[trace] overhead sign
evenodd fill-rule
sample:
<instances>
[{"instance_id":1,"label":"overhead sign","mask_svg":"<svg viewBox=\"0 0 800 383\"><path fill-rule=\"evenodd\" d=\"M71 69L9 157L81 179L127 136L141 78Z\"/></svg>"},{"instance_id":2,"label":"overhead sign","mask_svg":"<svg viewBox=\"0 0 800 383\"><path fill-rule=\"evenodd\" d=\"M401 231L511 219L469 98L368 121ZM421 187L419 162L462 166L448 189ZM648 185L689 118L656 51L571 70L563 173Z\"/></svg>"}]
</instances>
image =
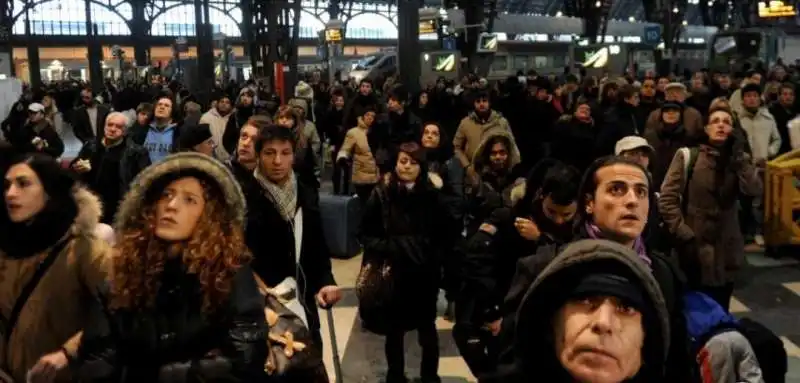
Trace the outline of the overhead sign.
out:
<instances>
[{"instance_id":1,"label":"overhead sign","mask_svg":"<svg viewBox=\"0 0 800 383\"><path fill-rule=\"evenodd\" d=\"M498 35L491 33L482 33L479 37L478 42L477 53L493 53L497 51L499 39L498 40Z\"/></svg>"},{"instance_id":2,"label":"overhead sign","mask_svg":"<svg viewBox=\"0 0 800 383\"><path fill-rule=\"evenodd\" d=\"M589 51L584 53L584 59L580 66L586 68L604 68L609 62L611 56L620 54L621 50L620 46L616 45L611 45L606 47L603 47L596 51Z\"/></svg>"},{"instance_id":3,"label":"overhead sign","mask_svg":"<svg viewBox=\"0 0 800 383\"><path fill-rule=\"evenodd\" d=\"M437 25L436 20L419 20L419 35L429 35L437 33Z\"/></svg>"},{"instance_id":4,"label":"overhead sign","mask_svg":"<svg viewBox=\"0 0 800 383\"><path fill-rule=\"evenodd\" d=\"M328 43L340 43L342 40L342 29L340 28L329 28L325 30L325 41Z\"/></svg>"},{"instance_id":5,"label":"overhead sign","mask_svg":"<svg viewBox=\"0 0 800 383\"><path fill-rule=\"evenodd\" d=\"M785 3L782 1L772 1L766 2L762 1L758 3L758 16L764 18L790 17L794 17L796 14L796 10L794 6L790 4Z\"/></svg>"},{"instance_id":6,"label":"overhead sign","mask_svg":"<svg viewBox=\"0 0 800 383\"><path fill-rule=\"evenodd\" d=\"M456 64L457 62L455 54L448 54L435 57L434 68L434 72L453 72L456 68Z\"/></svg>"},{"instance_id":7,"label":"overhead sign","mask_svg":"<svg viewBox=\"0 0 800 383\"><path fill-rule=\"evenodd\" d=\"M661 38L661 25L650 25L645 27L644 32L644 43L653 46L659 45Z\"/></svg>"}]
</instances>

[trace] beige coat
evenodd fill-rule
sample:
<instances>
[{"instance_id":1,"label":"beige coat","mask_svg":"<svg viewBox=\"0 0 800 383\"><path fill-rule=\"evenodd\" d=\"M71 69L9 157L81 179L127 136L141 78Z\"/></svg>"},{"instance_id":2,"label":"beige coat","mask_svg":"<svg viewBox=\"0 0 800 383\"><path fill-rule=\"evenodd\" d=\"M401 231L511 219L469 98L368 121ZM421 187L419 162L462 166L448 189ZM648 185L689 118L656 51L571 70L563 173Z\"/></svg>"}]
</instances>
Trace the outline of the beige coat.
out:
<instances>
[{"instance_id":1,"label":"beige coat","mask_svg":"<svg viewBox=\"0 0 800 383\"><path fill-rule=\"evenodd\" d=\"M479 121L475 113L471 113L460 122L454 138L453 143L455 154L464 168L468 167L486 138L498 134L502 134L510 137L513 148L509 148L511 157L515 159L519 159L520 155L518 147L514 140L508 121L497 112L492 111L488 119L484 122ZM513 166L518 163L512 163Z\"/></svg>"},{"instance_id":2,"label":"beige coat","mask_svg":"<svg viewBox=\"0 0 800 383\"><path fill-rule=\"evenodd\" d=\"M76 188L73 194L79 210L70 231L74 236L65 247L34 290L21 312L16 326L8 342L8 349L2 349L6 339L0 339L0 361L9 367L7 372L17 382L24 382L28 370L44 355L57 351L63 346L69 354L75 352L80 340L79 334L87 320L88 306L94 302L92 294L104 283L109 262L109 245L103 240L95 237L94 232L102 211L99 199L86 189ZM38 255L22 259L12 259L0 253L0 312L7 319L17 297L34 272L40 261L47 257L49 248Z\"/></svg>"},{"instance_id":3,"label":"beige coat","mask_svg":"<svg viewBox=\"0 0 800 383\"><path fill-rule=\"evenodd\" d=\"M746 153L742 153L741 165L738 170L734 170L736 166L728 165L719 181L715 174L720 154L715 148L701 145L692 175L684 197L685 172L683 156L679 152L675 155L664 180L658 202L658 208L669 231L675 235L680 242L690 243L690 247L681 249L678 254L682 268L693 282L698 282L704 286L719 286L734 282L736 275L744 263L744 242L739 225L737 203L740 193L752 196L761 195L762 183L750 158ZM682 198L688 198L686 212L682 210Z\"/></svg>"},{"instance_id":4,"label":"beige coat","mask_svg":"<svg viewBox=\"0 0 800 383\"><path fill-rule=\"evenodd\" d=\"M341 148L337 155L337 159L342 158L351 158L353 163L351 180L353 184L374 184L378 182L379 178L379 168L369 145L367 135L369 127L364 124L362 118L358 117L358 126L351 129L347 132Z\"/></svg>"}]
</instances>

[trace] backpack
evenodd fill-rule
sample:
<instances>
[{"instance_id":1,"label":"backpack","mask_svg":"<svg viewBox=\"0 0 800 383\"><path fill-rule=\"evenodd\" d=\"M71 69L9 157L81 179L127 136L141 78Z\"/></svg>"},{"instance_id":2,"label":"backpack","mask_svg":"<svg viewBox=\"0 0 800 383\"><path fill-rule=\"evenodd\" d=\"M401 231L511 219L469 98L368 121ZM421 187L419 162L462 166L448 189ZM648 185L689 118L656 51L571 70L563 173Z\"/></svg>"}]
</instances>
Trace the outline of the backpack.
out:
<instances>
[{"instance_id":1,"label":"backpack","mask_svg":"<svg viewBox=\"0 0 800 383\"><path fill-rule=\"evenodd\" d=\"M685 294L683 301L684 305L683 312L686 319L687 332L691 340L693 349L696 351L701 349L708 340L715 335L723 332L733 330L737 328L737 321L735 317L729 313L718 303L706 294L696 291L692 291Z\"/></svg>"}]
</instances>

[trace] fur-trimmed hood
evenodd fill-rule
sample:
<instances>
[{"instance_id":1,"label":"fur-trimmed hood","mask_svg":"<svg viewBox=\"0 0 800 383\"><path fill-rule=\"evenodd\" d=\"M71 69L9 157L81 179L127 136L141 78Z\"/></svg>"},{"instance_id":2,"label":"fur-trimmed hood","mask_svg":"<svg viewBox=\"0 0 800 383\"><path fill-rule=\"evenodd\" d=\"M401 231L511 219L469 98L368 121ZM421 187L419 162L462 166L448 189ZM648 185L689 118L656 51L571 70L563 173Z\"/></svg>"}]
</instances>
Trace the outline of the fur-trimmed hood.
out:
<instances>
[{"instance_id":1,"label":"fur-trimmed hood","mask_svg":"<svg viewBox=\"0 0 800 383\"><path fill-rule=\"evenodd\" d=\"M163 160L141 171L133 181L130 189L121 203L115 218L114 227L118 233L135 224L139 217L138 211L143 207L148 192L155 182L167 175L185 172L199 172L208 176L209 180L214 180L223 194L227 206L225 218L235 224L244 225L246 210L245 198L240 186L231 172L223 163L203 154L192 152L184 152L170 155Z\"/></svg>"},{"instance_id":2,"label":"fur-trimmed hood","mask_svg":"<svg viewBox=\"0 0 800 383\"><path fill-rule=\"evenodd\" d=\"M71 233L75 235L86 235L91 234L93 235L103 213L102 203L99 197L92 192L87 188L83 186L75 186L72 191L72 195L77 207L77 214L70 229Z\"/></svg>"},{"instance_id":3,"label":"fur-trimmed hood","mask_svg":"<svg viewBox=\"0 0 800 383\"><path fill-rule=\"evenodd\" d=\"M508 160L509 172L515 166L520 163L520 160L514 139L510 134L499 132L487 134L481 141L472 159L472 163L475 171L479 172L487 165L488 155L487 150L492 149L487 147L488 143L494 139L499 137L505 139L505 143L508 151Z\"/></svg>"}]
</instances>

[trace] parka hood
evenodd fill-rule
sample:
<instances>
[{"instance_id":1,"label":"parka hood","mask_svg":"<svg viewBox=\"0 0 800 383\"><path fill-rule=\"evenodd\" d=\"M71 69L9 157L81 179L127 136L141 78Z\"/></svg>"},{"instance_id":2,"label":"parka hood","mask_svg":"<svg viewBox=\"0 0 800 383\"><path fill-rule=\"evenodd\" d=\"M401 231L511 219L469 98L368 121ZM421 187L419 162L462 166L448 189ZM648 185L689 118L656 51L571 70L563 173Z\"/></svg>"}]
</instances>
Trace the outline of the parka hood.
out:
<instances>
[{"instance_id":1,"label":"parka hood","mask_svg":"<svg viewBox=\"0 0 800 383\"><path fill-rule=\"evenodd\" d=\"M148 193L155 183L164 177L178 173L186 173L187 176L199 173L204 174L209 181L215 181L217 186L222 193L227 206L225 218L233 224L243 225L245 220L246 206L245 197L239 184L231 172L223 163L203 154L192 152L184 152L170 155L160 162L154 164L140 172L131 184L131 188L120 205L114 223L115 231L120 232L136 224L140 218L139 211L144 205Z\"/></svg>"},{"instance_id":2,"label":"parka hood","mask_svg":"<svg viewBox=\"0 0 800 383\"><path fill-rule=\"evenodd\" d=\"M488 143L499 137L503 139L508 150L508 169L509 171L520 162L520 158L518 157L517 152L514 148L515 145L513 137L506 133L496 132L498 133L487 134L481 141L472 160L472 163L475 171L479 173L487 164L489 152L486 152L492 148L488 148Z\"/></svg>"},{"instance_id":3,"label":"parka hood","mask_svg":"<svg viewBox=\"0 0 800 383\"><path fill-rule=\"evenodd\" d=\"M669 316L664 297L647 264L643 262L633 250L620 244L605 240L580 240L569 245L541 272L523 297L517 313L515 348L518 356L524 360L522 365L535 361L555 361L552 343L552 316L559 307L566 302L570 277L594 272L596 266L609 266L628 274L633 282L640 286L647 302L643 315L643 325L646 330L642 369L663 368L670 345L670 333Z\"/></svg>"},{"instance_id":4,"label":"parka hood","mask_svg":"<svg viewBox=\"0 0 800 383\"><path fill-rule=\"evenodd\" d=\"M77 235L81 235L94 234L103 212L102 203L98 196L93 193L87 188L83 186L75 186L72 191L72 195L77 207L77 214L70 229L72 234Z\"/></svg>"}]
</instances>

